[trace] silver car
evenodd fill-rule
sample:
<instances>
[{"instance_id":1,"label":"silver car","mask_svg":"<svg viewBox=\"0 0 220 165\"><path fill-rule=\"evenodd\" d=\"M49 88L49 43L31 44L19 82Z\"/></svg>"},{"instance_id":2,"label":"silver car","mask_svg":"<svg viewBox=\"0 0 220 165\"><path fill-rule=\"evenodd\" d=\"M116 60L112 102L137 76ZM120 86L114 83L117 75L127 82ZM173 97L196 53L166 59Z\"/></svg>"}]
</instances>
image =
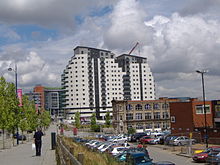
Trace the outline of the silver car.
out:
<instances>
[{"instance_id":1,"label":"silver car","mask_svg":"<svg viewBox=\"0 0 220 165\"><path fill-rule=\"evenodd\" d=\"M190 139L186 136L180 136L178 137L177 137L174 139L170 141L171 146L172 145L175 145L180 146L190 144L190 140L193 145L194 143L195 145L196 141L195 139Z\"/></svg>"}]
</instances>

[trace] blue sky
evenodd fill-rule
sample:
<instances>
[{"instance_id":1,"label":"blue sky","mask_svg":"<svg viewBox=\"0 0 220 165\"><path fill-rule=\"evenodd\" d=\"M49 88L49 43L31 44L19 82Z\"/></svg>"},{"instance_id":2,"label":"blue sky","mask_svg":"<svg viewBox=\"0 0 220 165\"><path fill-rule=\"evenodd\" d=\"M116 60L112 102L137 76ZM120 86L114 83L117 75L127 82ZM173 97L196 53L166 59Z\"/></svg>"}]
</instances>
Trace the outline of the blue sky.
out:
<instances>
[{"instance_id":1,"label":"blue sky","mask_svg":"<svg viewBox=\"0 0 220 165\"><path fill-rule=\"evenodd\" d=\"M219 90L218 85L220 82L219 60L220 44L220 2L216 0L186 0L182 1L172 0L109 0L105 1L101 0L65 0L61 1L57 0L40 0L37 2L33 0L16 0L12 3L7 0L0 1L0 73L9 81L13 81L13 75L7 72L7 67L15 62L18 64L19 78L19 86L26 91L31 90L35 84L41 84L47 86L60 86L60 76L66 65L73 54L73 48L79 45L108 49L118 55L126 53L134 46L136 42L140 43L141 55L148 58L149 64L154 75L156 83L156 92L158 98L164 96L171 97L184 96L201 97L201 77L194 71L198 69L207 69L210 71L205 76L207 92L207 98L214 99L219 99Z\"/></svg>"}]
</instances>

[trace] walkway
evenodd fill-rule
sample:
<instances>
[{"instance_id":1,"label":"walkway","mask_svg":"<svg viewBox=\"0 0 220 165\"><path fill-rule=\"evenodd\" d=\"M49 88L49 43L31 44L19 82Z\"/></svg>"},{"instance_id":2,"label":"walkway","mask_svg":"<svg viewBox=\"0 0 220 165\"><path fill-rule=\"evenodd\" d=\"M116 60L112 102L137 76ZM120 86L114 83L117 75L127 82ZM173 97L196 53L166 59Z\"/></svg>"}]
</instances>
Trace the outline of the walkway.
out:
<instances>
[{"instance_id":1,"label":"walkway","mask_svg":"<svg viewBox=\"0 0 220 165\"><path fill-rule=\"evenodd\" d=\"M49 129L46 131L46 135L43 138L42 151L42 155L39 157L35 156L35 150L33 151L31 145L32 147L32 142L28 142L12 148L3 150L0 150L0 164L3 165L54 165L56 164L55 157L55 150L51 150L51 132L56 132L56 125L51 125Z\"/></svg>"}]
</instances>

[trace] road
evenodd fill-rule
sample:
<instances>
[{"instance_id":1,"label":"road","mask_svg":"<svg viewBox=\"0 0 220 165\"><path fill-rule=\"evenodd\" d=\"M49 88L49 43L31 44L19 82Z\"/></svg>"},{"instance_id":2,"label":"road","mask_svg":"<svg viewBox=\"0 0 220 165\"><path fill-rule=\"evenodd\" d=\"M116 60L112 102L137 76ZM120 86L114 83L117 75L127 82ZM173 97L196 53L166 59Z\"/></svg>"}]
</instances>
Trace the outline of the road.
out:
<instances>
[{"instance_id":1,"label":"road","mask_svg":"<svg viewBox=\"0 0 220 165\"><path fill-rule=\"evenodd\" d=\"M192 158L182 157L184 156L177 156L176 154L169 152L171 151L164 150L160 148L158 148L155 146L148 146L148 151L151 159L152 157L153 161L153 162L162 161L170 161L176 164L177 165L198 165L198 164L198 163L196 163L192 161ZM204 165L206 164L204 163L199 163L199 164L199 165Z\"/></svg>"}]
</instances>

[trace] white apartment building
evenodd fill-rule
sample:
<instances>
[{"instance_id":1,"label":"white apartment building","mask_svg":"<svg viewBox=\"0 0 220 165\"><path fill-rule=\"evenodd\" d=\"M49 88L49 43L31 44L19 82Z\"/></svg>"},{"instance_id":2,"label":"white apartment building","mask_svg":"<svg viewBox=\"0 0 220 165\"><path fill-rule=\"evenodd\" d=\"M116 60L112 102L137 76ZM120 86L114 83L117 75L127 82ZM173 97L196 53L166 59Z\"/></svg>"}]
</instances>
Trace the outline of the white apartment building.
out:
<instances>
[{"instance_id":1,"label":"white apartment building","mask_svg":"<svg viewBox=\"0 0 220 165\"><path fill-rule=\"evenodd\" d=\"M146 58L129 55L122 55L117 57L110 51L93 48L77 46L74 50L74 55L69 62L64 71L62 75L62 86L64 90L64 102L66 115L67 119L73 119L75 112L79 111L81 113L81 117L86 120L90 118L92 113L96 113L97 119L104 119L105 113L108 111L112 112L112 100L151 100L155 99L154 82L153 76L147 63L147 59Z\"/></svg>"}]
</instances>

